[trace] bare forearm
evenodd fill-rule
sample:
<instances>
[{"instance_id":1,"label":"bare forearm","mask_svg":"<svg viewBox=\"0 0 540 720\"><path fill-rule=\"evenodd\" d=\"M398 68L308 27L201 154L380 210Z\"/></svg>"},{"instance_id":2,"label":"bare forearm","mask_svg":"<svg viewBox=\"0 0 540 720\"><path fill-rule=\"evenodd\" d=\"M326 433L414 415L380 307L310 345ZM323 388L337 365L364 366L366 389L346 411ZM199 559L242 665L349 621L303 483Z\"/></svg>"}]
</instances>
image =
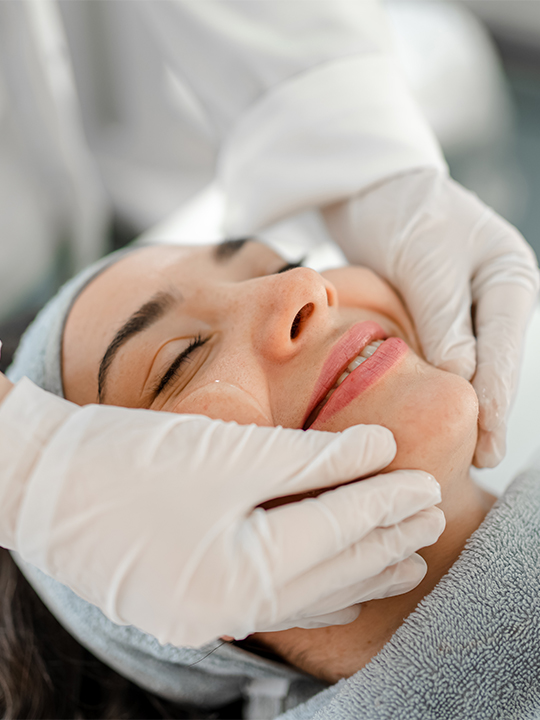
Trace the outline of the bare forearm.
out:
<instances>
[{"instance_id":1,"label":"bare forearm","mask_svg":"<svg viewBox=\"0 0 540 720\"><path fill-rule=\"evenodd\" d=\"M0 372L0 404L4 400L13 387L13 384Z\"/></svg>"}]
</instances>

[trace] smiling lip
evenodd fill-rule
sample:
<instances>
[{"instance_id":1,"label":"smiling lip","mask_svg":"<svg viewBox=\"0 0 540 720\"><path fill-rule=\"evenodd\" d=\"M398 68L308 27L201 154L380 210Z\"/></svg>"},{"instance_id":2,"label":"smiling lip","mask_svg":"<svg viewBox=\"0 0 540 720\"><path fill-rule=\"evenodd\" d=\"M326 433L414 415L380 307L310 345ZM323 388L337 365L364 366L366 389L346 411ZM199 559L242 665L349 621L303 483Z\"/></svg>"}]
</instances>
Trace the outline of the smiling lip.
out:
<instances>
[{"instance_id":1,"label":"smiling lip","mask_svg":"<svg viewBox=\"0 0 540 720\"><path fill-rule=\"evenodd\" d=\"M408 348L404 341L395 337L389 338L382 328L375 322L370 321L355 324L336 344L325 362L312 394L303 423L303 429L322 423L343 408L380 378L407 352ZM313 413L336 383L341 374L355 357L368 345L376 340L385 340L375 353L352 372L334 391L326 403L322 405L317 415L313 418Z\"/></svg>"},{"instance_id":2,"label":"smiling lip","mask_svg":"<svg viewBox=\"0 0 540 720\"><path fill-rule=\"evenodd\" d=\"M321 373L315 385L302 425L304 426L314 410L324 399L337 380L350 363L367 345L376 340L385 340L388 336L377 322L369 321L356 323L346 332L335 345L324 363Z\"/></svg>"}]
</instances>

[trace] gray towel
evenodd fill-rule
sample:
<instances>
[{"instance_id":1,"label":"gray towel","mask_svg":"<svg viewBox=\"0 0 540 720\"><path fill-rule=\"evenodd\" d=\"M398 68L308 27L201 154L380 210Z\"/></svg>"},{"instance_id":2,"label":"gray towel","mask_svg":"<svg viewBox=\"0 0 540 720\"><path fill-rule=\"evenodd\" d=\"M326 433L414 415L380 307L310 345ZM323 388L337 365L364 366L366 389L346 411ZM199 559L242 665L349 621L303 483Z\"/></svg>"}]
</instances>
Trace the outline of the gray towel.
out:
<instances>
[{"instance_id":1,"label":"gray towel","mask_svg":"<svg viewBox=\"0 0 540 720\"><path fill-rule=\"evenodd\" d=\"M540 470L530 470L515 480L468 542L461 556L432 592L426 597L374 659L362 670L280 717L280 720L517 720L540 719Z\"/></svg>"}]
</instances>

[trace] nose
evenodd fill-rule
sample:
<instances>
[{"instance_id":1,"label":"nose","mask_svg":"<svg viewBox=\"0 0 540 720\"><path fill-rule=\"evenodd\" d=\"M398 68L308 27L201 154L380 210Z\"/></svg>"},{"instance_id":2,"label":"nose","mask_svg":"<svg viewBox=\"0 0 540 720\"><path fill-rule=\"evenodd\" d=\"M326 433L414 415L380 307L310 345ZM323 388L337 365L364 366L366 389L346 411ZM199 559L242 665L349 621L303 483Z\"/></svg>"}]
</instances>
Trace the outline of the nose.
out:
<instances>
[{"instance_id":1,"label":"nose","mask_svg":"<svg viewBox=\"0 0 540 720\"><path fill-rule=\"evenodd\" d=\"M294 355L319 332L325 328L330 318L330 308L337 306L337 293L333 285L316 272L307 268L298 268L281 274L267 276L251 281L253 285L250 295L250 326L251 340L256 351L267 359L273 361L283 361Z\"/></svg>"}]
</instances>

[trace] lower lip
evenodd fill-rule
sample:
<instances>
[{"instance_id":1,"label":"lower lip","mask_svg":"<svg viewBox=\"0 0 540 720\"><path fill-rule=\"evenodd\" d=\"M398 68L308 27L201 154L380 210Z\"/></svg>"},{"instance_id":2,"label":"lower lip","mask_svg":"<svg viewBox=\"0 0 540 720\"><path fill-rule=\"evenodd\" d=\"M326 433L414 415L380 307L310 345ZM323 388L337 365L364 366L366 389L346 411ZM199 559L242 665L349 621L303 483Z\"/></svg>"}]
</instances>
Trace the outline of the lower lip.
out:
<instances>
[{"instance_id":1,"label":"lower lip","mask_svg":"<svg viewBox=\"0 0 540 720\"><path fill-rule=\"evenodd\" d=\"M404 357L408 351L408 345L400 338L392 337L383 342L374 354L352 372L348 376L334 392L309 429L315 429L327 421L334 415L339 412L378 381Z\"/></svg>"}]
</instances>

